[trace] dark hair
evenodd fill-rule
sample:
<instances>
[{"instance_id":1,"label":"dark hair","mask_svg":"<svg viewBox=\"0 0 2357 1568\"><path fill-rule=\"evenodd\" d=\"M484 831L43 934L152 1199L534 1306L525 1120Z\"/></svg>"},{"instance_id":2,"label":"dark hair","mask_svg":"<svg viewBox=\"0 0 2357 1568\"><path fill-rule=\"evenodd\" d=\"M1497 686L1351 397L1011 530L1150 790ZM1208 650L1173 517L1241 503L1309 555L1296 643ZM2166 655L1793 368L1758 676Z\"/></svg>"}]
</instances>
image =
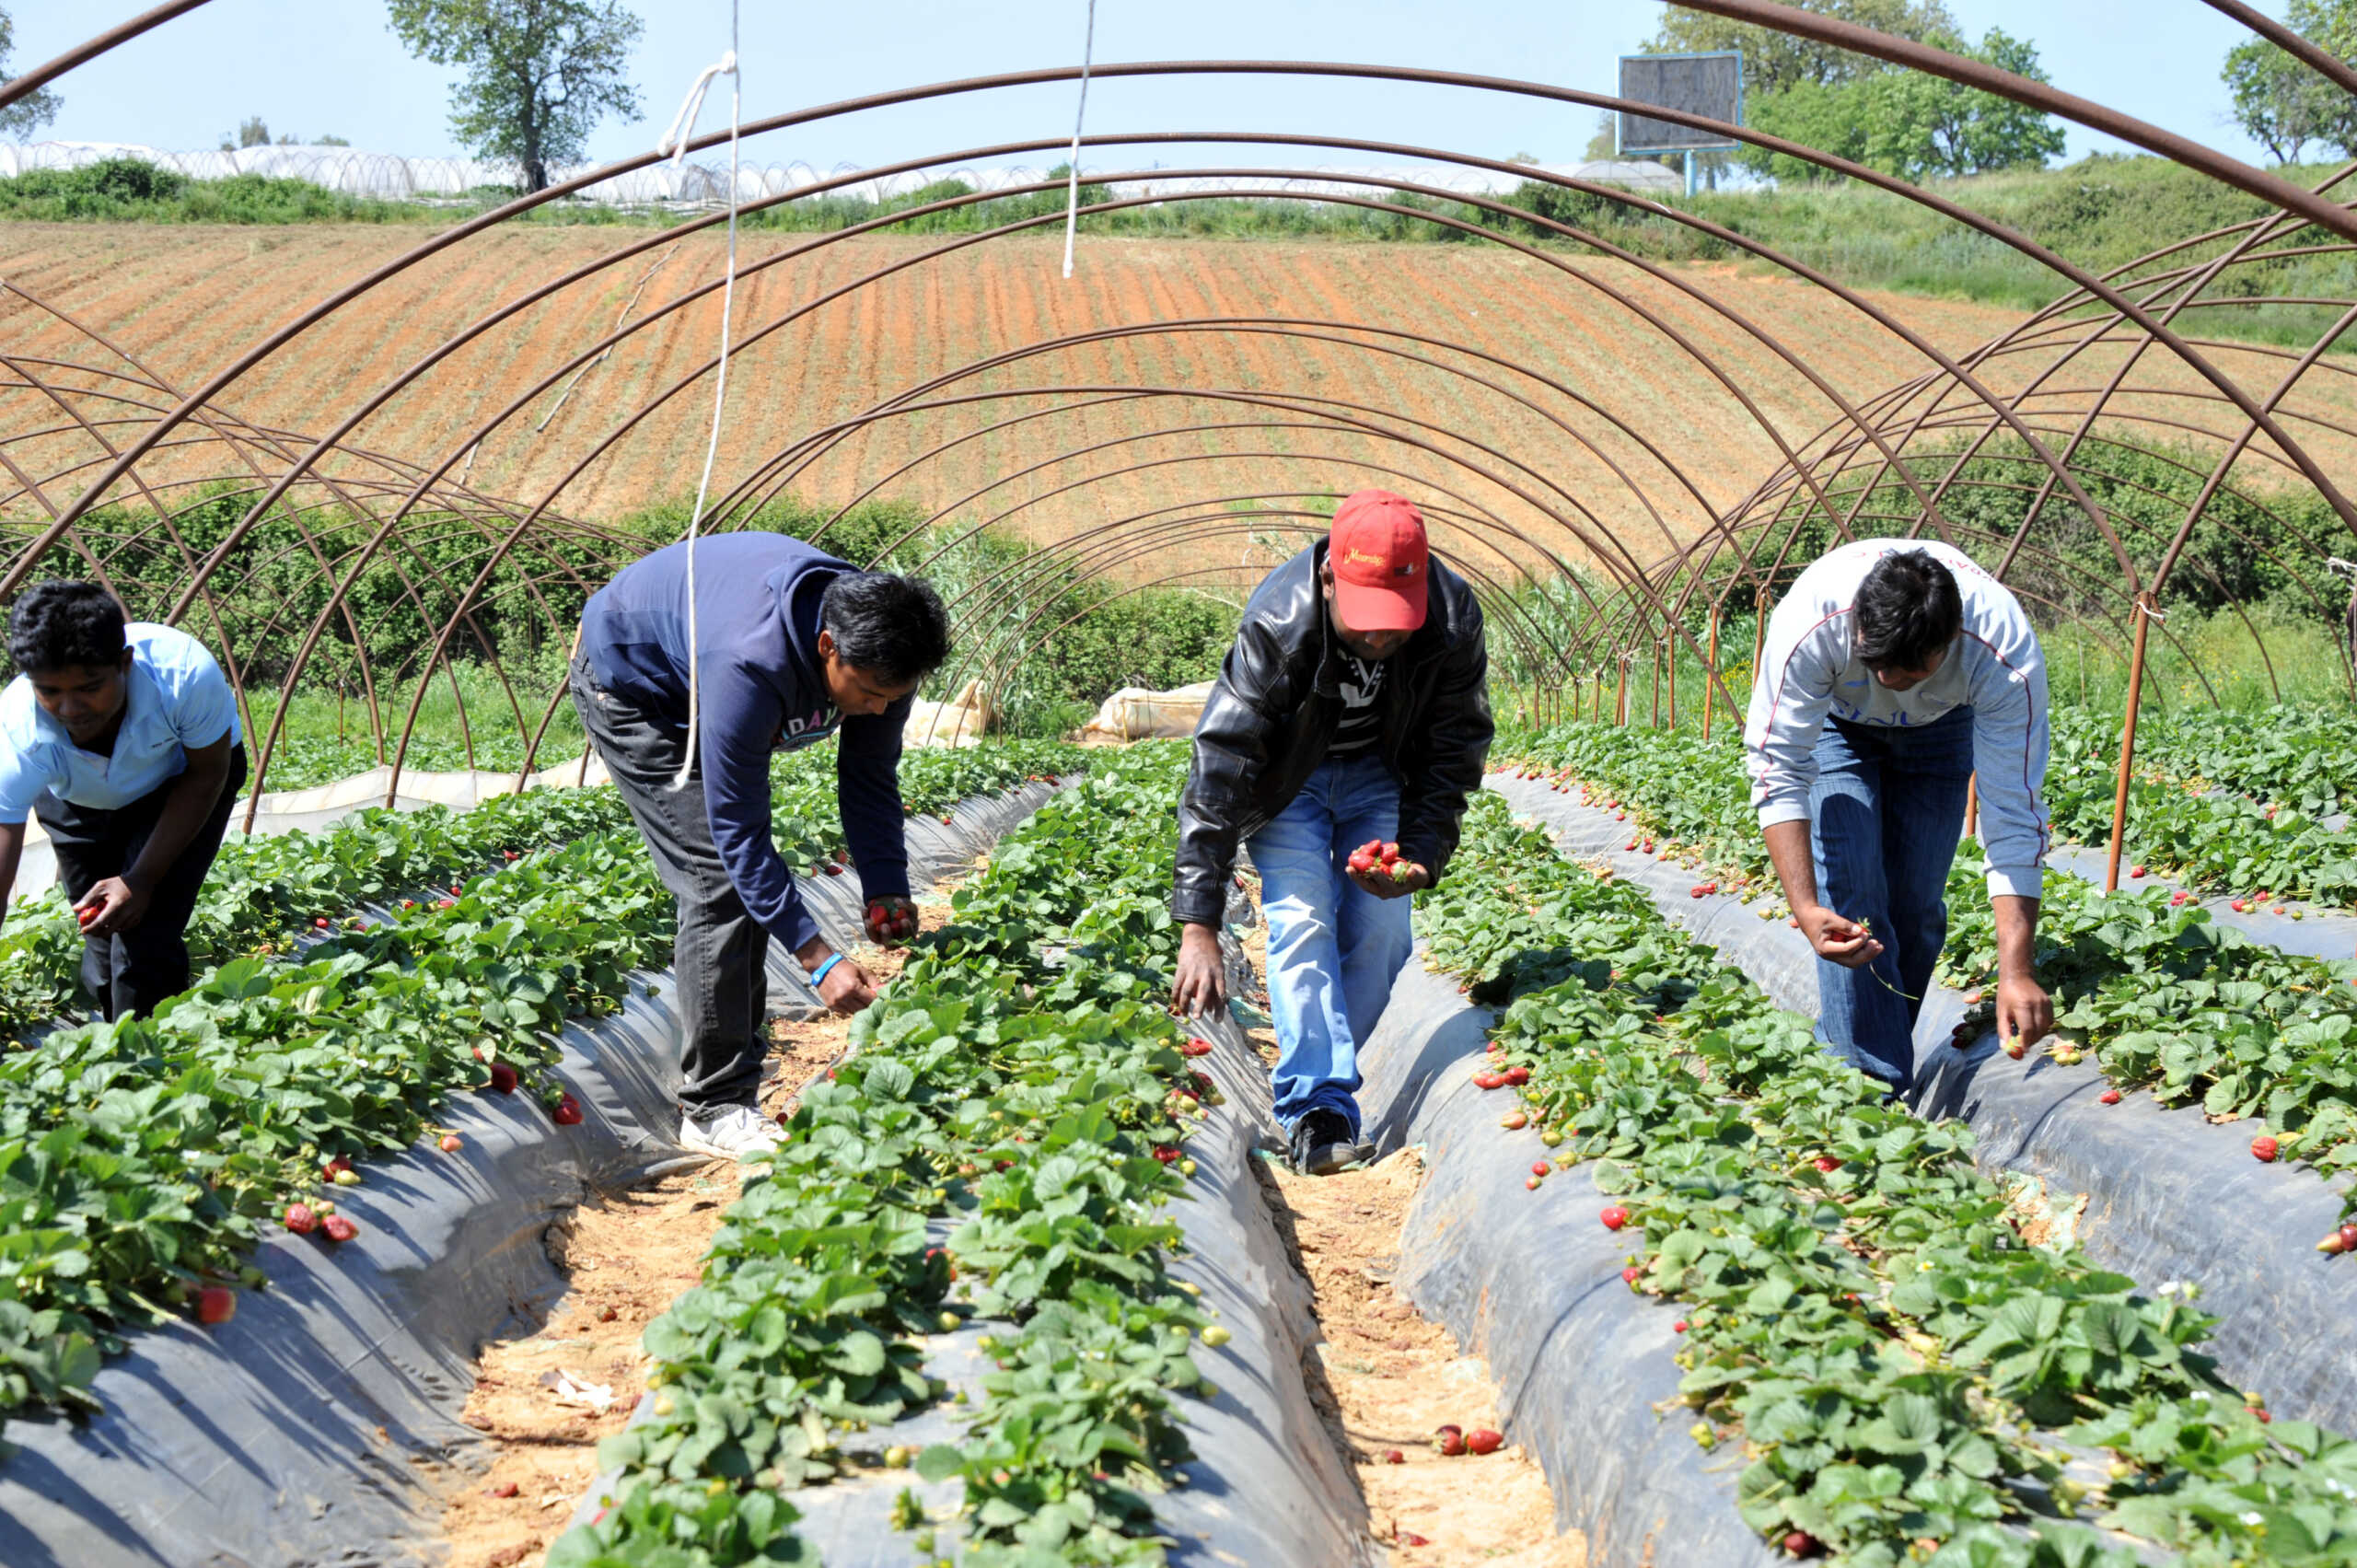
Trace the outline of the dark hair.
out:
<instances>
[{"instance_id":1,"label":"dark hair","mask_svg":"<svg viewBox=\"0 0 2357 1568\"><path fill-rule=\"evenodd\" d=\"M1949 568L1922 550L1907 550L1887 554L1875 563L1861 583L1855 603L1858 656L1870 669L1920 670L1954 641L1962 627L1960 594Z\"/></svg>"},{"instance_id":2,"label":"dark hair","mask_svg":"<svg viewBox=\"0 0 2357 1568\"><path fill-rule=\"evenodd\" d=\"M52 579L30 586L17 599L11 617L8 649L12 661L21 672L49 672L74 667L112 667L118 664L126 646L124 612L113 596L100 585L90 581Z\"/></svg>"},{"instance_id":3,"label":"dark hair","mask_svg":"<svg viewBox=\"0 0 2357 1568\"><path fill-rule=\"evenodd\" d=\"M872 672L894 686L913 683L946 662L951 651L947 616L941 598L930 585L919 579L888 573L846 573L836 577L825 589L820 610L821 626L831 634L838 654L853 667Z\"/></svg>"}]
</instances>

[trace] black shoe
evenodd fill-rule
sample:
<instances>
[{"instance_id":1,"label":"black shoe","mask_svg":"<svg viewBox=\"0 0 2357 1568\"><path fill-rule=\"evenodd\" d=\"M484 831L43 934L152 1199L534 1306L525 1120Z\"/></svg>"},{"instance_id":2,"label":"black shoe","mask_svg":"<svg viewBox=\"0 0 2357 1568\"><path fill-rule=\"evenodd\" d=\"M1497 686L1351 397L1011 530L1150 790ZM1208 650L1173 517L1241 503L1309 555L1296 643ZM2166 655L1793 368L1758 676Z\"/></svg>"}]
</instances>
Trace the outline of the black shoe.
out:
<instances>
[{"instance_id":1,"label":"black shoe","mask_svg":"<svg viewBox=\"0 0 2357 1568\"><path fill-rule=\"evenodd\" d=\"M1290 1139L1291 1163L1297 1173L1313 1176L1329 1175L1346 1167L1362 1158L1358 1141L1344 1115L1330 1109L1314 1109L1304 1116L1294 1128Z\"/></svg>"}]
</instances>

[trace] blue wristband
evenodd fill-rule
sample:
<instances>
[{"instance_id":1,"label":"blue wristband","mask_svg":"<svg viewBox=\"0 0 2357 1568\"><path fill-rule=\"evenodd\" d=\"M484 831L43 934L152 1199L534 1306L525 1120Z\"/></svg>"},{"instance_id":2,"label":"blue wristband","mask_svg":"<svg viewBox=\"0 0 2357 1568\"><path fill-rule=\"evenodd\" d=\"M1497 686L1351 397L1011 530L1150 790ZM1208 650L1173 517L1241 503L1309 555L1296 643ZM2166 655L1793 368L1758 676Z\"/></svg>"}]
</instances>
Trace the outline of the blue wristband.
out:
<instances>
[{"instance_id":1,"label":"blue wristband","mask_svg":"<svg viewBox=\"0 0 2357 1568\"><path fill-rule=\"evenodd\" d=\"M809 982L814 990L821 983L829 972L838 964L843 960L843 956L840 951L831 955L809 977Z\"/></svg>"}]
</instances>

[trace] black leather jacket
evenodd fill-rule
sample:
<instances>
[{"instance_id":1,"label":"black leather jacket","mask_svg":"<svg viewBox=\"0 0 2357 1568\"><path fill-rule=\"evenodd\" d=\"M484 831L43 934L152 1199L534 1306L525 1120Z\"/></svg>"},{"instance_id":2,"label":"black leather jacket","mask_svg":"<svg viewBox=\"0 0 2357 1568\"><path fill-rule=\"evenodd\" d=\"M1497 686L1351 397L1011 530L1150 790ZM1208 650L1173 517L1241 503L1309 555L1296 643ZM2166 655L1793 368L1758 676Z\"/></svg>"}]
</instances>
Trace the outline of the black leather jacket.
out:
<instances>
[{"instance_id":1,"label":"black leather jacket","mask_svg":"<svg viewBox=\"0 0 2357 1568\"><path fill-rule=\"evenodd\" d=\"M1272 572L1256 589L1194 734L1192 767L1181 798L1173 913L1177 921L1216 925L1222 921L1238 840L1258 831L1288 805L1325 755L1341 714L1342 650L1332 634L1318 573L1328 547L1323 540ZM1471 792L1479 787L1493 726L1486 692L1486 654L1481 610L1468 584L1436 560L1430 566L1427 621L1389 660L1380 694L1380 755L1401 784L1398 840L1402 857L1427 866L1436 882L1458 839L1458 824Z\"/></svg>"}]
</instances>

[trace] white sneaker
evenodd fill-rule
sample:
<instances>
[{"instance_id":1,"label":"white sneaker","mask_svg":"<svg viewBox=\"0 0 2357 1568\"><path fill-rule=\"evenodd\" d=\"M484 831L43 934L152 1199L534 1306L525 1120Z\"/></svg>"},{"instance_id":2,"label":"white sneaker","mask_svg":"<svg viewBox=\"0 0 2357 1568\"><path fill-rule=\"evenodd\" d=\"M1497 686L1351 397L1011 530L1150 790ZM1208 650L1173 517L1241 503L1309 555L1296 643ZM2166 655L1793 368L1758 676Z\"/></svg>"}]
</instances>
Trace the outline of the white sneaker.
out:
<instances>
[{"instance_id":1,"label":"white sneaker","mask_svg":"<svg viewBox=\"0 0 2357 1568\"><path fill-rule=\"evenodd\" d=\"M729 1160L772 1153L778 1144L779 1128L749 1107L729 1106L701 1119L692 1113L683 1114L679 1143L690 1150Z\"/></svg>"}]
</instances>

